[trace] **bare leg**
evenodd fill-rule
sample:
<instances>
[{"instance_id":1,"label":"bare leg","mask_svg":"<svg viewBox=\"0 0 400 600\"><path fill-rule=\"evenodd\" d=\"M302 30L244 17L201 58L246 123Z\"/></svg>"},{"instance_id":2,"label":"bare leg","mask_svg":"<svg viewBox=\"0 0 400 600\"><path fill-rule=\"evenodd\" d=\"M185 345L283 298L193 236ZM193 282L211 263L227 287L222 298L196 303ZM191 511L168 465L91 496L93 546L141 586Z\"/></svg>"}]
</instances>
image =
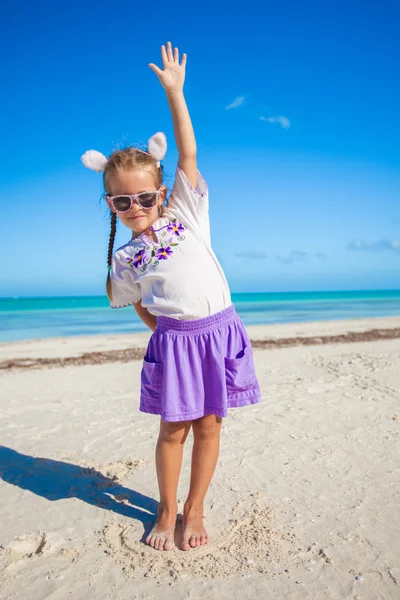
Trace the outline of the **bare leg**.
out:
<instances>
[{"instance_id":1,"label":"bare leg","mask_svg":"<svg viewBox=\"0 0 400 600\"><path fill-rule=\"evenodd\" d=\"M208 542L208 535L203 526L203 511L204 499L213 475L219 454L220 434L222 419L214 415L208 415L192 422L194 438L192 457L191 478L189 494L184 506L182 550L188 550L192 547L202 546Z\"/></svg>"},{"instance_id":2,"label":"bare leg","mask_svg":"<svg viewBox=\"0 0 400 600\"><path fill-rule=\"evenodd\" d=\"M157 474L160 496L160 501L156 523L146 539L146 543L157 550L171 550L174 545L174 534L177 511L177 489L182 461L184 444L191 428L191 422L178 422L174 423L161 421L159 437L156 448L156 462Z\"/></svg>"}]
</instances>

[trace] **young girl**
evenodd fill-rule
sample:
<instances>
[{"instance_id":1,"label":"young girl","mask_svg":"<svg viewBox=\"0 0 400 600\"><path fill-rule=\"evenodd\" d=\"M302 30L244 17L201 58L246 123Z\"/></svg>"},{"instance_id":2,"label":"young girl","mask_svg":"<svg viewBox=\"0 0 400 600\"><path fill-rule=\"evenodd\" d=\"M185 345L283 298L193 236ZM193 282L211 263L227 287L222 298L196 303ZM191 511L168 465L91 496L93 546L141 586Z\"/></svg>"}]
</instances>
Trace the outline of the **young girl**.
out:
<instances>
[{"instance_id":1,"label":"young girl","mask_svg":"<svg viewBox=\"0 0 400 600\"><path fill-rule=\"evenodd\" d=\"M82 158L85 165L104 174L104 185L111 216L111 229L108 254L107 292L113 308L133 305L141 319L154 332L150 338L141 373L140 411L161 416L159 437L156 448L156 464L160 498L157 521L145 541L156 550L169 550L173 548L177 509L177 489L185 442L191 429L194 437L190 487L184 507L181 548L185 550L207 544L208 536L203 526L203 504L218 458L222 418L228 415L228 408L244 406L260 402L260 392L254 368L251 346L245 329L232 304L228 284L210 244L210 233L207 184L197 169L195 136L183 93L186 61L186 55L179 61L178 49L169 43L161 48L163 71L154 64L148 65L156 74L165 90L172 116L179 160L172 192L166 205L167 188L163 184L163 169L160 163L166 152L166 137L160 133L150 138L147 151L131 148L115 151L109 158L95 151L87 151ZM131 232L131 239L113 254L117 217Z\"/></svg>"}]
</instances>

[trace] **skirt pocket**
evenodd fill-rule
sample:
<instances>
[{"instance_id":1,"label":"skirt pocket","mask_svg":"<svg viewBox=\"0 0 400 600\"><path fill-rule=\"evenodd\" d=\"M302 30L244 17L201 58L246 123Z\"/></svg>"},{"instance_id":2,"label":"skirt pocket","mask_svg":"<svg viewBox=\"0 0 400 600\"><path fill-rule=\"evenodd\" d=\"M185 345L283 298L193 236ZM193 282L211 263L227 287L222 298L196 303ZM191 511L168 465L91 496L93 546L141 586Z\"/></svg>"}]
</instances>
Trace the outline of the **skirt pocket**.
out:
<instances>
[{"instance_id":1,"label":"skirt pocket","mask_svg":"<svg viewBox=\"0 0 400 600\"><path fill-rule=\"evenodd\" d=\"M253 363L251 350L252 349L246 346L237 356L236 358L225 358L225 365L226 383L228 395L249 390L257 385L257 380Z\"/></svg>"},{"instance_id":2,"label":"skirt pocket","mask_svg":"<svg viewBox=\"0 0 400 600\"><path fill-rule=\"evenodd\" d=\"M141 395L143 399L151 403L154 402L159 402L160 398L161 376L162 372L162 363L148 361L145 356L142 367L141 376Z\"/></svg>"}]
</instances>

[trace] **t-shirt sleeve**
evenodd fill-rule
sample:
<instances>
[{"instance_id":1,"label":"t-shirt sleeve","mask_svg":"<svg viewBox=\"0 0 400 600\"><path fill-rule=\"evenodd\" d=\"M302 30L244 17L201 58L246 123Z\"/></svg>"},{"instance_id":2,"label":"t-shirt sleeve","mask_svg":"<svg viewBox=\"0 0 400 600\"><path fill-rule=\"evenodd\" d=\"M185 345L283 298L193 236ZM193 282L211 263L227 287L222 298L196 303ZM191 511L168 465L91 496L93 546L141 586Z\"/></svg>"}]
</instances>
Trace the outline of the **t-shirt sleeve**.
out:
<instances>
[{"instance_id":1,"label":"t-shirt sleeve","mask_svg":"<svg viewBox=\"0 0 400 600\"><path fill-rule=\"evenodd\" d=\"M140 285L134 281L132 271L127 262L127 256L122 252L117 252L113 255L111 277L112 289L112 293L111 308L120 308L132 305L134 303L139 301L142 297Z\"/></svg>"},{"instance_id":2,"label":"t-shirt sleeve","mask_svg":"<svg viewBox=\"0 0 400 600\"><path fill-rule=\"evenodd\" d=\"M185 226L189 228L193 227L198 228L208 241L210 241L209 207L208 190L208 186L205 180L198 170L197 187L195 188L191 185L182 169L178 166L175 180L169 200L165 211L165 215L170 218L176 218Z\"/></svg>"}]
</instances>

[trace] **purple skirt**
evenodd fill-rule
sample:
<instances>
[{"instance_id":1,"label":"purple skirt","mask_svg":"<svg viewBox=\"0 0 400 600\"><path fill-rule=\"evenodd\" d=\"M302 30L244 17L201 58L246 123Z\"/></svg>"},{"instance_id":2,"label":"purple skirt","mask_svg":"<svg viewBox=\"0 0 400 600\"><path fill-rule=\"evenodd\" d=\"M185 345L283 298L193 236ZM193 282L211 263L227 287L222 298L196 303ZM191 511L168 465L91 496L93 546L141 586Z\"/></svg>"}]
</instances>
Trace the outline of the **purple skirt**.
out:
<instances>
[{"instance_id":1,"label":"purple skirt","mask_svg":"<svg viewBox=\"0 0 400 600\"><path fill-rule=\"evenodd\" d=\"M150 338L141 374L141 385L140 408L142 412L160 415L163 421L170 422L195 420L205 415L214 414L222 418L228 416L228 408L232 408L254 404L260 401L260 391L254 367L251 344L244 326L233 305L212 316L195 320L179 320L166 317L158 317L156 330Z\"/></svg>"}]
</instances>

